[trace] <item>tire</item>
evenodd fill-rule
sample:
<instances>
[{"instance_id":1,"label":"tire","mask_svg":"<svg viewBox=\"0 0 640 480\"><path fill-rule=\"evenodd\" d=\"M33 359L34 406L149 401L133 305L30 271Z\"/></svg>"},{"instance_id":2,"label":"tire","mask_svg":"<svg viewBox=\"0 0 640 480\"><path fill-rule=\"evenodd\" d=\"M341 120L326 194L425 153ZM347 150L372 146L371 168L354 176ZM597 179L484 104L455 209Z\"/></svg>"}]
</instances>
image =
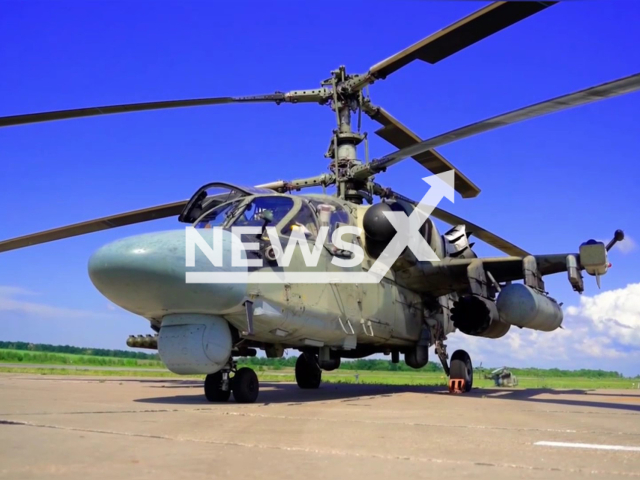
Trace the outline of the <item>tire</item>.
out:
<instances>
[{"instance_id":1,"label":"tire","mask_svg":"<svg viewBox=\"0 0 640 480\"><path fill-rule=\"evenodd\" d=\"M457 350L452 354L450 365L450 379L461 379L465 380L465 392L471 391L473 384L473 368L470 356L465 350Z\"/></svg>"},{"instance_id":2,"label":"tire","mask_svg":"<svg viewBox=\"0 0 640 480\"><path fill-rule=\"evenodd\" d=\"M222 372L216 372L216 373L207 375L205 379L204 386L205 396L209 402L224 402L228 401L231 393L229 389L225 391L221 389L222 383Z\"/></svg>"},{"instance_id":3,"label":"tire","mask_svg":"<svg viewBox=\"0 0 640 480\"><path fill-rule=\"evenodd\" d=\"M249 368L245 367L238 370L232 380L232 389L234 398L237 403L252 403L256 401L259 393L259 381L255 372Z\"/></svg>"},{"instance_id":4,"label":"tire","mask_svg":"<svg viewBox=\"0 0 640 480\"><path fill-rule=\"evenodd\" d=\"M315 355L308 355L303 353L297 359L295 367L295 378L300 389L317 389L320 385L322 372L317 362Z\"/></svg>"}]
</instances>

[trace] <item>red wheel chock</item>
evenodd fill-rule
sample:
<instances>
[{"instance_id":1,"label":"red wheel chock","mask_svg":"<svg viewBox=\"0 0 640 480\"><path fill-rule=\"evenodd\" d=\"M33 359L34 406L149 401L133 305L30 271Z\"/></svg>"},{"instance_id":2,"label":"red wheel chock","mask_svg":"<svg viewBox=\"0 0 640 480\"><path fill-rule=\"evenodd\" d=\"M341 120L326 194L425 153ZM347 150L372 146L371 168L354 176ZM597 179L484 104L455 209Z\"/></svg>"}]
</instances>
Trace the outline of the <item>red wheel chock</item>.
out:
<instances>
[{"instance_id":1,"label":"red wheel chock","mask_svg":"<svg viewBox=\"0 0 640 480\"><path fill-rule=\"evenodd\" d=\"M449 382L449 392L455 394L459 394L464 392L465 390L465 380L463 379L450 379Z\"/></svg>"}]
</instances>

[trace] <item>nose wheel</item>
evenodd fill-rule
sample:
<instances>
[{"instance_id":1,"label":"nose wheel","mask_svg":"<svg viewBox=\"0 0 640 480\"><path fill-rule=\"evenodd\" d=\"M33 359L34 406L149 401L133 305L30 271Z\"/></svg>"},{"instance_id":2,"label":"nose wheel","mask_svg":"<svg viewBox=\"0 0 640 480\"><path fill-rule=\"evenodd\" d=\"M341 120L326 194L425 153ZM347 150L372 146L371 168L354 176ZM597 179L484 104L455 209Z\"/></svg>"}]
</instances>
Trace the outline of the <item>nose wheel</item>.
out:
<instances>
[{"instance_id":1,"label":"nose wheel","mask_svg":"<svg viewBox=\"0 0 640 480\"><path fill-rule=\"evenodd\" d=\"M259 393L259 381L256 374L252 369L245 367L236 370L236 365L234 361L230 361L223 369L215 373L206 375L204 386L205 396L209 402L225 402L229 400L231 393L237 403L252 403L256 401ZM235 373L231 377L230 373Z\"/></svg>"}]
</instances>

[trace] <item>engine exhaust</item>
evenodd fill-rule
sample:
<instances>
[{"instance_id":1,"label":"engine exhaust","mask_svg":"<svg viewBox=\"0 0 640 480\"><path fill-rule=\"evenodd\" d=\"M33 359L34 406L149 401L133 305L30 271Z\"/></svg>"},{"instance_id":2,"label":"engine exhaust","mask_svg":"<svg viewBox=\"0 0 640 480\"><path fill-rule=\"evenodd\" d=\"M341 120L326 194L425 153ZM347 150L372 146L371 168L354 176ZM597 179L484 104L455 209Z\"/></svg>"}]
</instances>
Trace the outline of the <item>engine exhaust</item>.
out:
<instances>
[{"instance_id":1,"label":"engine exhaust","mask_svg":"<svg viewBox=\"0 0 640 480\"><path fill-rule=\"evenodd\" d=\"M505 335L509 331L510 325L501 321L495 302L476 295L468 295L461 298L457 301L453 305L451 318L456 328L467 335L479 336L489 338L499 338Z\"/></svg>"}]
</instances>

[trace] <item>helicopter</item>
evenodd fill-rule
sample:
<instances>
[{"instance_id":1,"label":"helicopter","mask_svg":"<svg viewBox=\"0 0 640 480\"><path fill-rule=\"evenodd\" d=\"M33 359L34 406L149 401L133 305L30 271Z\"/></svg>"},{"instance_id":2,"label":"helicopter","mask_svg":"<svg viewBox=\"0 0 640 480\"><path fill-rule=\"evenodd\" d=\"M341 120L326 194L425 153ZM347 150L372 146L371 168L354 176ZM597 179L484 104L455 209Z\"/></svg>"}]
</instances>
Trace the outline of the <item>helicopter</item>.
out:
<instances>
[{"instance_id":1,"label":"helicopter","mask_svg":"<svg viewBox=\"0 0 640 480\"><path fill-rule=\"evenodd\" d=\"M295 367L296 384L303 389L319 389L323 372L338 369L342 360L382 354L417 369L427 365L431 346L456 390L468 392L473 388L473 363L464 349L448 354L445 341L454 332L494 339L502 338L512 327L552 331L562 326L562 308L545 290L543 276L565 272L574 291L584 292L583 270L599 282L609 267L607 253L625 234L618 229L609 243L587 240L576 252L535 255L478 226L438 207L436 202L416 201L378 183L375 177L410 157L432 173L429 192L473 198L481 189L434 149L452 142L507 125L640 89L640 73L506 113L424 140L382 108L372 103L367 89L412 62L435 63L557 3L533 1L496 1L371 67L365 74L352 74L342 65L316 88L241 97L219 97L106 106L0 117L0 127L119 113L237 103L314 103L330 109L337 120L325 156L329 160L328 171L308 178L269 181L253 187L218 181L201 186L189 199L105 217L0 242L0 252L162 218L176 217L185 228L124 238L103 246L89 258L89 277L96 288L113 303L148 320L154 335L128 337L129 347L156 349L167 368L177 374L205 374L204 395L211 402L225 402L232 396L239 404L256 402L261 387L253 369L239 368L235 359L263 352L270 358L282 357L287 349L300 351ZM392 218L420 216L419 226L407 233L411 241L432 251L436 258L424 259L412 247L403 248L376 282L314 281L326 274L357 278L371 271L400 234ZM361 128L362 113L382 126L374 133L398 149L393 153L372 160L358 156L358 147L369 140ZM257 262L251 266L212 265L208 255L217 248L224 261L233 260L234 244L249 238L256 248L240 251L244 259ZM301 282L256 282L260 273L282 275L304 272L313 279ZM285 266L283 245L294 237L317 251L316 264L309 266L301 242L291 252ZM469 239L472 235L508 256L478 258ZM187 282L196 269L201 273L216 274L217 282ZM189 266L189 232L203 239ZM431 216L453 226L441 234ZM346 227L354 227L358 233L333 235ZM233 229L254 229L236 238ZM297 193L310 188L321 188L323 193ZM355 251L362 251L362 260L354 264Z\"/></svg>"}]
</instances>

